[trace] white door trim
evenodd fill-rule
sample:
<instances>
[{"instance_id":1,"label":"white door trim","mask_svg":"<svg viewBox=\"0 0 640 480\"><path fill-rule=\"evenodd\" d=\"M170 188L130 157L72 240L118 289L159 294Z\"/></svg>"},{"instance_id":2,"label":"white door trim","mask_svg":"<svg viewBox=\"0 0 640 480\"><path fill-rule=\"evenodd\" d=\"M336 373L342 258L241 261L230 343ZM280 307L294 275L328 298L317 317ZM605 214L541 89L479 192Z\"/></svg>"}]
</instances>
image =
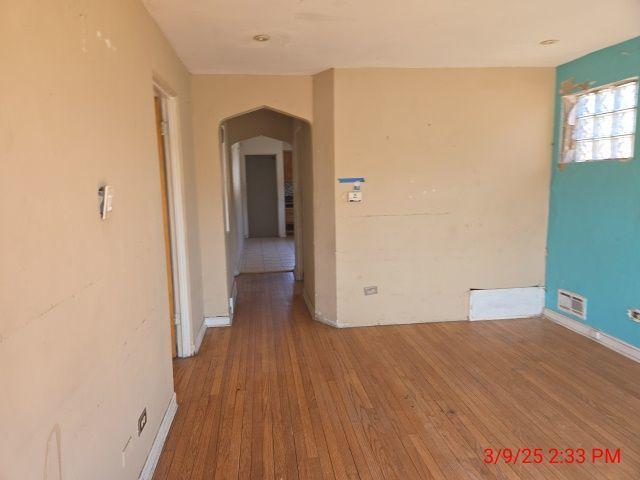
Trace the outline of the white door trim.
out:
<instances>
[{"instance_id":1,"label":"white door trim","mask_svg":"<svg viewBox=\"0 0 640 480\"><path fill-rule=\"evenodd\" d=\"M187 357L195 354L195 348L191 325L191 293L189 280L188 249L187 242L185 202L183 184L183 167L180 120L178 97L154 80L154 85L162 100L163 117L167 124L166 134L164 135L167 169L169 203L170 213L170 224L175 300L179 323L176 327L177 345L177 352L179 357Z\"/></svg>"}]
</instances>

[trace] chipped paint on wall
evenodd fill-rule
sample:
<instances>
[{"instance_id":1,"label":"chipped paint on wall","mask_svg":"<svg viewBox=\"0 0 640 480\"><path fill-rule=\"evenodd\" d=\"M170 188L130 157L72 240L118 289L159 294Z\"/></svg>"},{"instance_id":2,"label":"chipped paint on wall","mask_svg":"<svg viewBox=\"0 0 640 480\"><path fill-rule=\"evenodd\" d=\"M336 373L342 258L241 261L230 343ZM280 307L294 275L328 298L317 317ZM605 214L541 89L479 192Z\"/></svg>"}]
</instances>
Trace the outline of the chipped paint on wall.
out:
<instances>
[{"instance_id":1,"label":"chipped paint on wall","mask_svg":"<svg viewBox=\"0 0 640 480\"><path fill-rule=\"evenodd\" d=\"M562 125L562 85L585 87L586 80L576 84L574 79L589 79L587 87L592 88L640 75L640 36L628 41L595 52L558 67L556 77L557 87L554 135L555 139L552 160L559 168L552 173L548 234L548 247L546 283L547 289L546 307L559 312L556 305L558 288L578 292L588 299L590 307L586 323L595 328L635 346L640 346L640 328L626 316L626 311L640 305L640 278L637 274L640 269L637 241L640 236L640 161L636 158L628 162L593 162L560 164ZM640 136L636 135L635 153L640 152Z\"/></svg>"}]
</instances>

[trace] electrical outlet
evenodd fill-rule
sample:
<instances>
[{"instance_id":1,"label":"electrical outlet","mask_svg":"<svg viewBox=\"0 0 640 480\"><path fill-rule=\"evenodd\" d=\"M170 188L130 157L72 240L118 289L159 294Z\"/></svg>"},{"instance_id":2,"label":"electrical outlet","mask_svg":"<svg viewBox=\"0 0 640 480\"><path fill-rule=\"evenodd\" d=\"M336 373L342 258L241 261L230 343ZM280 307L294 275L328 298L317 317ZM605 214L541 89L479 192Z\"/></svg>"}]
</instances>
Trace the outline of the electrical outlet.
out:
<instances>
[{"instance_id":1,"label":"electrical outlet","mask_svg":"<svg viewBox=\"0 0 640 480\"><path fill-rule=\"evenodd\" d=\"M376 286L366 286L368 287L364 287L364 295L366 295L366 296L378 294L378 287Z\"/></svg>"},{"instance_id":2,"label":"electrical outlet","mask_svg":"<svg viewBox=\"0 0 640 480\"><path fill-rule=\"evenodd\" d=\"M628 315L630 319L636 322L640 323L640 309L636 309L638 308L634 309L629 309L627 312Z\"/></svg>"},{"instance_id":3,"label":"electrical outlet","mask_svg":"<svg viewBox=\"0 0 640 480\"><path fill-rule=\"evenodd\" d=\"M138 436L140 436L146 425L147 421L147 414L146 407L145 407L138 420Z\"/></svg>"}]
</instances>

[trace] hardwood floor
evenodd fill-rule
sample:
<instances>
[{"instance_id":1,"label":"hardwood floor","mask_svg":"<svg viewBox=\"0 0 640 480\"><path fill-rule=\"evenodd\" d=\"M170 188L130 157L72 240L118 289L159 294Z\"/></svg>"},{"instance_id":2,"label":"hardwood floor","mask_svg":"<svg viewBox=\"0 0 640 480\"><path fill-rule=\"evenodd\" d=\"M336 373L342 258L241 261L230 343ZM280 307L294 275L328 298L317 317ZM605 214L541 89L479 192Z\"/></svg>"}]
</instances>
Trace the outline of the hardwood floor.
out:
<instances>
[{"instance_id":1,"label":"hardwood floor","mask_svg":"<svg viewBox=\"0 0 640 480\"><path fill-rule=\"evenodd\" d=\"M292 479L349 478L376 479L640 479L640 365L544 319L451 323L335 329L311 320L291 273L239 276L238 308L232 328L209 329L198 357L174 360L174 374L179 408L153 479ZM497 465L483 463L486 449L540 449L541 463L522 464L526 453L521 450L518 461L506 463L503 455ZM585 463L553 464L554 449L585 448ZM592 462L593 449L621 449L620 464L605 464L603 459ZM568 451L554 459L569 458Z\"/></svg>"}]
</instances>

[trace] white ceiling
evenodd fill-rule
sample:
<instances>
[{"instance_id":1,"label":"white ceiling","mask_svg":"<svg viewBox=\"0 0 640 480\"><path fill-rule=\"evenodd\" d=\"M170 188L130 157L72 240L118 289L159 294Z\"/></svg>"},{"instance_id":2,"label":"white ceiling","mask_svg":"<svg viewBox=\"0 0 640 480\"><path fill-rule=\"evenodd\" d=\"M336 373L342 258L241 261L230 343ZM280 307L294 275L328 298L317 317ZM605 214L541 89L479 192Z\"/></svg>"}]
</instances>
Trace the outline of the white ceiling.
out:
<instances>
[{"instance_id":1,"label":"white ceiling","mask_svg":"<svg viewBox=\"0 0 640 480\"><path fill-rule=\"evenodd\" d=\"M299 0L142 0L192 73L302 74L315 73L330 67L468 67L491 66L555 66L597 49L640 35L640 0ZM253 41L252 36L263 33L270 35L272 40L263 44ZM539 42L546 39L560 39L556 45L540 46Z\"/></svg>"}]
</instances>

